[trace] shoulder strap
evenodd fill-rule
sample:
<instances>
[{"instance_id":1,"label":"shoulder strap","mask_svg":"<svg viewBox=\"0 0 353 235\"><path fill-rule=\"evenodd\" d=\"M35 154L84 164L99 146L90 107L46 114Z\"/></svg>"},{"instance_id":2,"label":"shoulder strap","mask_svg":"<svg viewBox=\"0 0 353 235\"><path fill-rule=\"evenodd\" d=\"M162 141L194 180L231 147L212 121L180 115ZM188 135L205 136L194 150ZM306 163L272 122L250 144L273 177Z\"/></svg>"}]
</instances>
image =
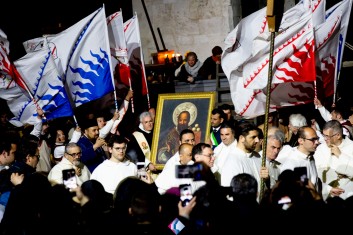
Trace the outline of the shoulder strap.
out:
<instances>
[{"instance_id":1,"label":"shoulder strap","mask_svg":"<svg viewBox=\"0 0 353 235\"><path fill-rule=\"evenodd\" d=\"M137 141L139 145L139 146L141 149L146 158L148 158L150 161L150 147L145 137L141 132L135 131L133 134Z\"/></svg>"}]
</instances>

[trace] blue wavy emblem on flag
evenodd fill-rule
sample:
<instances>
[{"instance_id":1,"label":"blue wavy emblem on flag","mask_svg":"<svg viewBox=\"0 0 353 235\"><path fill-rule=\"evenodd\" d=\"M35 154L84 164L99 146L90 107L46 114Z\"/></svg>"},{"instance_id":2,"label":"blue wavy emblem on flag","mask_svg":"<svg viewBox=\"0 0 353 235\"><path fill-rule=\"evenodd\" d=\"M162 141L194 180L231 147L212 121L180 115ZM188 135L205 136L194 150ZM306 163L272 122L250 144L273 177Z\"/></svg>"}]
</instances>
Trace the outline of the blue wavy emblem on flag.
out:
<instances>
[{"instance_id":1,"label":"blue wavy emblem on flag","mask_svg":"<svg viewBox=\"0 0 353 235\"><path fill-rule=\"evenodd\" d=\"M28 77L32 77L36 76L35 79L31 80L26 79L26 83L29 88L32 95L37 101L39 107L44 111L45 115L48 120L60 117L72 116L73 112L66 92L63 83L56 70L54 62L51 59L51 52L47 51L38 65L34 64L28 64L18 68L28 68L28 66L33 67L32 72L39 71L34 76L28 73ZM36 105L34 104L32 99L27 93L23 93L23 95L17 99L17 103L20 107L17 112L14 112L15 117L11 120L16 120L25 123L34 123L33 118L37 117ZM35 53L36 57L41 53ZM37 66L37 69L34 67Z\"/></svg>"}]
</instances>

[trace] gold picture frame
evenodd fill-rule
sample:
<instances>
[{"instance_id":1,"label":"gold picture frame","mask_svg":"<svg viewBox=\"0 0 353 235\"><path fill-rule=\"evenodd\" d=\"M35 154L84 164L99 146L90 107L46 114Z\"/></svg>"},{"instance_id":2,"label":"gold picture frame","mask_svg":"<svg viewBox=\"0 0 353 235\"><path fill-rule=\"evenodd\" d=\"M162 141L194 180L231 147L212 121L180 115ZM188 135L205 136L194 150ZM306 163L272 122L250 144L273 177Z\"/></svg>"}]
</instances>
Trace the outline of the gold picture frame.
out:
<instances>
[{"instance_id":1,"label":"gold picture frame","mask_svg":"<svg viewBox=\"0 0 353 235\"><path fill-rule=\"evenodd\" d=\"M151 160L158 170L162 170L166 161L170 159L170 157L174 155L179 145L179 138L178 127L183 128L186 126L194 131L196 143L201 142L206 142L209 138L210 122L211 112L215 104L216 92L194 92L192 93L181 93L159 94L158 99L154 127L151 155ZM178 115L183 112L189 112L189 122L183 127L182 125L178 125Z\"/></svg>"}]
</instances>

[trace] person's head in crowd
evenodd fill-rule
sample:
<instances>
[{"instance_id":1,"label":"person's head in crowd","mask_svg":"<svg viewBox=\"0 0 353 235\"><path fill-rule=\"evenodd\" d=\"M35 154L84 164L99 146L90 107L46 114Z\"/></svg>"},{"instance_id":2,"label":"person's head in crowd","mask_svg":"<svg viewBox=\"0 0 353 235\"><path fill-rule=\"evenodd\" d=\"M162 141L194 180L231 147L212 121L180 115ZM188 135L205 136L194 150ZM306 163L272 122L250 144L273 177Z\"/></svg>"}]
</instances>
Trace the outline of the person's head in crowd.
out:
<instances>
[{"instance_id":1,"label":"person's head in crowd","mask_svg":"<svg viewBox=\"0 0 353 235\"><path fill-rule=\"evenodd\" d=\"M240 123L237 128L236 133L238 144L236 145L244 151L244 152L249 153L255 150L256 146L259 141L259 133L257 128L254 124L247 121L243 121L245 122Z\"/></svg>"},{"instance_id":2,"label":"person's head in crowd","mask_svg":"<svg viewBox=\"0 0 353 235\"><path fill-rule=\"evenodd\" d=\"M82 153L81 148L80 146L75 143L69 143L65 146L65 150L64 157L70 162L74 165L76 165L80 162Z\"/></svg>"},{"instance_id":3,"label":"person's head in crowd","mask_svg":"<svg viewBox=\"0 0 353 235\"><path fill-rule=\"evenodd\" d=\"M198 58L195 52L188 52L186 56L186 61L190 67L193 67L196 63L198 60Z\"/></svg>"},{"instance_id":4,"label":"person's head in crowd","mask_svg":"<svg viewBox=\"0 0 353 235\"><path fill-rule=\"evenodd\" d=\"M14 162L17 149L17 143L13 141L12 140L11 138L7 138L4 136L2 136L0 140L0 166L7 166Z\"/></svg>"},{"instance_id":5,"label":"person's head in crowd","mask_svg":"<svg viewBox=\"0 0 353 235\"><path fill-rule=\"evenodd\" d=\"M221 61L221 57L223 52L222 48L220 46L216 46L212 48L212 56L213 60L217 62L218 61L220 62Z\"/></svg>"},{"instance_id":6,"label":"person's head in crowd","mask_svg":"<svg viewBox=\"0 0 353 235\"><path fill-rule=\"evenodd\" d=\"M17 159L25 163L30 166L35 170L39 162L40 157L38 144L35 142L28 141L24 141L21 148L20 147Z\"/></svg>"},{"instance_id":7,"label":"person's head in crowd","mask_svg":"<svg viewBox=\"0 0 353 235\"><path fill-rule=\"evenodd\" d=\"M209 144L205 143L199 143L195 145L192 150L192 156L194 160L195 158L195 162L202 162L206 164L209 168L213 167L215 159L214 154L212 148Z\"/></svg>"},{"instance_id":8,"label":"person's head in crowd","mask_svg":"<svg viewBox=\"0 0 353 235\"><path fill-rule=\"evenodd\" d=\"M271 127L268 131L267 141L266 154L266 158L270 160L275 160L277 157L279 153L282 148L283 144L285 140L285 136L284 134L279 128L275 127Z\"/></svg>"},{"instance_id":9,"label":"person's head in crowd","mask_svg":"<svg viewBox=\"0 0 353 235\"><path fill-rule=\"evenodd\" d=\"M223 123L220 128L220 133L221 139L223 144L227 146L231 145L235 140L235 131L233 127L227 123Z\"/></svg>"},{"instance_id":10,"label":"person's head in crowd","mask_svg":"<svg viewBox=\"0 0 353 235\"><path fill-rule=\"evenodd\" d=\"M319 137L317 135L316 131L312 128L308 126L302 126L304 127L300 127L298 131L298 144L299 142L298 150L305 154L310 155L308 154L313 154L320 143L319 141Z\"/></svg>"},{"instance_id":11,"label":"person's head in crowd","mask_svg":"<svg viewBox=\"0 0 353 235\"><path fill-rule=\"evenodd\" d=\"M332 120L337 120L341 122L342 121L346 120L348 117L348 113L344 107L341 106L343 105L336 105L336 106L332 108L331 113Z\"/></svg>"},{"instance_id":12,"label":"person's head in crowd","mask_svg":"<svg viewBox=\"0 0 353 235\"><path fill-rule=\"evenodd\" d=\"M233 107L232 109L231 105L227 104L223 104L219 107L222 111L223 109L223 111L225 115L225 120L228 121L232 118L232 113Z\"/></svg>"},{"instance_id":13,"label":"person's head in crowd","mask_svg":"<svg viewBox=\"0 0 353 235\"><path fill-rule=\"evenodd\" d=\"M186 165L190 164L191 160L193 164L192 152L193 146L193 145L186 143L184 143L180 145L179 148L180 164L182 165Z\"/></svg>"},{"instance_id":14,"label":"person's head in crowd","mask_svg":"<svg viewBox=\"0 0 353 235\"><path fill-rule=\"evenodd\" d=\"M180 144L187 143L192 144L190 145L195 145L195 136L194 132L190 129L185 129L180 132L179 137Z\"/></svg>"},{"instance_id":15,"label":"person's head in crowd","mask_svg":"<svg viewBox=\"0 0 353 235\"><path fill-rule=\"evenodd\" d=\"M98 124L96 119L87 119L83 121L81 126L84 131L85 136L90 140L92 141L97 139L99 136L99 129Z\"/></svg>"},{"instance_id":16,"label":"person's head in crowd","mask_svg":"<svg viewBox=\"0 0 353 235\"><path fill-rule=\"evenodd\" d=\"M139 117L140 125L139 123L139 128L145 131L150 132L153 130L154 122L154 121L150 113L151 112L146 111L144 112L142 112Z\"/></svg>"},{"instance_id":17,"label":"person's head in crowd","mask_svg":"<svg viewBox=\"0 0 353 235\"><path fill-rule=\"evenodd\" d=\"M211 127L216 128L218 127L224 122L225 118L225 114L222 110L218 108L214 108L211 113Z\"/></svg>"},{"instance_id":18,"label":"person's head in crowd","mask_svg":"<svg viewBox=\"0 0 353 235\"><path fill-rule=\"evenodd\" d=\"M138 191L143 190L141 191L147 190L151 186L147 184L135 176L129 176L122 180L118 185L114 193L113 200L113 209L116 215L123 216L128 216L129 214L129 209L132 198L134 194Z\"/></svg>"},{"instance_id":19,"label":"person's head in crowd","mask_svg":"<svg viewBox=\"0 0 353 235\"><path fill-rule=\"evenodd\" d=\"M337 146L341 144L344 137L343 132L343 128L339 121L335 120L330 120L324 124L322 132L323 134L324 139L327 145L327 146L336 145L338 145Z\"/></svg>"},{"instance_id":20,"label":"person's head in crowd","mask_svg":"<svg viewBox=\"0 0 353 235\"><path fill-rule=\"evenodd\" d=\"M257 200L258 190L258 185L257 181L254 176L251 175L246 173L241 173L239 174L234 176L231 181L231 194L233 198L233 201L241 200L242 201L246 201L251 200L255 201Z\"/></svg>"},{"instance_id":21,"label":"person's head in crowd","mask_svg":"<svg viewBox=\"0 0 353 235\"><path fill-rule=\"evenodd\" d=\"M153 120L154 122L155 120L156 112L155 108L151 107L148 111L150 113Z\"/></svg>"},{"instance_id":22,"label":"person's head in crowd","mask_svg":"<svg viewBox=\"0 0 353 235\"><path fill-rule=\"evenodd\" d=\"M122 162L124 161L126 157L127 141L126 139L121 136L115 135L110 138L108 145L108 149L111 155L112 159Z\"/></svg>"},{"instance_id":23,"label":"person's head in crowd","mask_svg":"<svg viewBox=\"0 0 353 235\"><path fill-rule=\"evenodd\" d=\"M53 154L54 159L53 159L55 163L56 164L61 161L65 153L65 146L57 146L54 150L54 156Z\"/></svg>"},{"instance_id":24,"label":"person's head in crowd","mask_svg":"<svg viewBox=\"0 0 353 235\"><path fill-rule=\"evenodd\" d=\"M155 191L151 190L139 190L133 194L129 208L129 213L134 222L138 224L148 223L153 224L158 223L160 210L160 196L158 191L156 195Z\"/></svg>"},{"instance_id":25,"label":"person's head in crowd","mask_svg":"<svg viewBox=\"0 0 353 235\"><path fill-rule=\"evenodd\" d=\"M111 194L107 193L104 189L103 185L98 181L93 179L85 181L81 186L79 186L75 191L76 195L74 198L75 201L80 203L81 207L82 206L89 202L97 208L101 210L108 210L112 205L112 198Z\"/></svg>"},{"instance_id":26,"label":"person's head in crowd","mask_svg":"<svg viewBox=\"0 0 353 235\"><path fill-rule=\"evenodd\" d=\"M262 129L257 127L256 128L258 132L258 135L259 141L256 145L255 151L260 152L262 150L263 146L264 135Z\"/></svg>"},{"instance_id":27,"label":"person's head in crowd","mask_svg":"<svg viewBox=\"0 0 353 235\"><path fill-rule=\"evenodd\" d=\"M106 122L105 115L102 113L100 113L100 114L96 116L97 124L100 130L102 128L106 125Z\"/></svg>"},{"instance_id":28,"label":"person's head in crowd","mask_svg":"<svg viewBox=\"0 0 353 235\"><path fill-rule=\"evenodd\" d=\"M297 134L299 128L303 126L307 126L307 121L305 117L301 114L299 113L297 114L291 114L289 117L289 122L288 126L289 130L290 131L295 134Z\"/></svg>"}]
</instances>

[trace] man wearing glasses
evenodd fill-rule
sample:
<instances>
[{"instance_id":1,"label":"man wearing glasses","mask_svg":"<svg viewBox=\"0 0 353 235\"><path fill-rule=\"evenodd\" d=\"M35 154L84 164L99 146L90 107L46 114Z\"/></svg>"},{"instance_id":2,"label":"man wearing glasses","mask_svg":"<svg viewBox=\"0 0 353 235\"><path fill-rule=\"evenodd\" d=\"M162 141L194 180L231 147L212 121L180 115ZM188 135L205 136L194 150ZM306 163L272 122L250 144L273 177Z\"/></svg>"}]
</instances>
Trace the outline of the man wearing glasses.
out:
<instances>
[{"instance_id":1,"label":"man wearing glasses","mask_svg":"<svg viewBox=\"0 0 353 235\"><path fill-rule=\"evenodd\" d=\"M104 186L105 191L113 195L119 183L126 178L132 176L137 176L137 166L127 158L126 151L127 147L127 143L126 139L120 136L115 135L109 142L108 147L109 152L111 153L111 157L98 165L92 173L91 178L100 182Z\"/></svg>"},{"instance_id":2,"label":"man wearing glasses","mask_svg":"<svg viewBox=\"0 0 353 235\"><path fill-rule=\"evenodd\" d=\"M314 155L315 160L319 176L323 183L322 195L325 200L330 196L339 196L344 199L353 194L353 184L351 179L353 178L353 142L343 134L343 128L339 121L335 120L332 120L325 123L323 127L323 135L325 142L318 147Z\"/></svg>"},{"instance_id":3,"label":"man wearing glasses","mask_svg":"<svg viewBox=\"0 0 353 235\"><path fill-rule=\"evenodd\" d=\"M316 150L320 143L319 138L316 133L314 129L308 126L304 126L299 128L298 133L298 147L293 147L291 151L287 152L285 157L281 158L281 173L286 170L294 170L298 167L306 167L308 181L309 180L317 190L320 191L321 186L319 181L314 158L313 156Z\"/></svg>"},{"instance_id":4,"label":"man wearing glasses","mask_svg":"<svg viewBox=\"0 0 353 235\"><path fill-rule=\"evenodd\" d=\"M79 186L84 182L90 179L91 174L88 168L81 162L81 158L82 152L80 146L75 143L68 143L65 147L65 152L63 157L62 160L51 169L48 175L48 180L50 181L52 185L57 184L63 184L63 170L71 169L75 169L75 174L77 185Z\"/></svg>"}]
</instances>

